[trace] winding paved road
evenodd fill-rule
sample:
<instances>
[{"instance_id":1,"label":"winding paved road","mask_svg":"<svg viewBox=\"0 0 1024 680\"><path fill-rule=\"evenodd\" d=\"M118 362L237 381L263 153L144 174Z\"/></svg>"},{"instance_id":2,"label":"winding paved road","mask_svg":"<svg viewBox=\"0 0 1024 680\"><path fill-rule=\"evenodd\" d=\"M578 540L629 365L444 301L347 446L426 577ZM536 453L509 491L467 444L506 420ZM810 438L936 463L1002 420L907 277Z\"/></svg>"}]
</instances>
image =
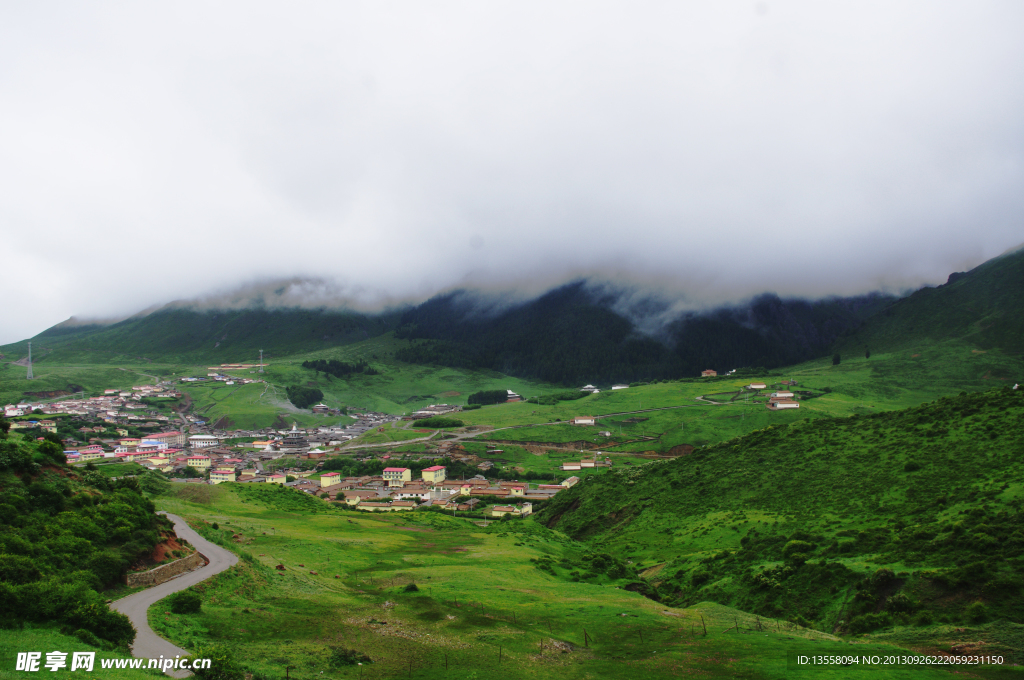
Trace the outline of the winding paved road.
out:
<instances>
[{"instance_id":1,"label":"winding paved road","mask_svg":"<svg viewBox=\"0 0 1024 680\"><path fill-rule=\"evenodd\" d=\"M166 514L174 523L175 532L179 538L184 538L210 561L206 566L113 602L109 607L128 616L137 631L131 654L137 658L172 658L178 655L186 656L187 652L157 635L148 625L147 611L151 605L173 593L205 580L229 568L239 561L236 555L210 542L189 527L186 522L176 515ZM191 674L184 671L168 671L168 675L181 679Z\"/></svg>"}]
</instances>

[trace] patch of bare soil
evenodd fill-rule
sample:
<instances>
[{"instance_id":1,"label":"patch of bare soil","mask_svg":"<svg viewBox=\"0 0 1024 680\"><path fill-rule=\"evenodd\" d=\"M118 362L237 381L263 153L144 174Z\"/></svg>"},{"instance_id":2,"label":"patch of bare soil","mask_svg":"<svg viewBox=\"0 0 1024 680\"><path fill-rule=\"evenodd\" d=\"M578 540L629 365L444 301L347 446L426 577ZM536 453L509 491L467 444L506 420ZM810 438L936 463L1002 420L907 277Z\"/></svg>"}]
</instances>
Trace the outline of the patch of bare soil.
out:
<instances>
[{"instance_id":1,"label":"patch of bare soil","mask_svg":"<svg viewBox=\"0 0 1024 680\"><path fill-rule=\"evenodd\" d=\"M141 571L148 570L161 564L169 562L186 557L194 551L193 547L180 543L175 534L169 532L161 534L163 541L156 546L152 553L138 560L130 566L130 571ZM177 556L173 555L174 550L178 552Z\"/></svg>"},{"instance_id":2,"label":"patch of bare soil","mask_svg":"<svg viewBox=\"0 0 1024 680\"><path fill-rule=\"evenodd\" d=\"M67 396L73 393L65 390L55 390L53 391L23 392L24 396L46 399L54 398L62 396Z\"/></svg>"},{"instance_id":3,"label":"patch of bare soil","mask_svg":"<svg viewBox=\"0 0 1024 680\"><path fill-rule=\"evenodd\" d=\"M227 430L234 429L235 422L229 417L227 416L223 416L215 422L213 426L213 429Z\"/></svg>"}]
</instances>

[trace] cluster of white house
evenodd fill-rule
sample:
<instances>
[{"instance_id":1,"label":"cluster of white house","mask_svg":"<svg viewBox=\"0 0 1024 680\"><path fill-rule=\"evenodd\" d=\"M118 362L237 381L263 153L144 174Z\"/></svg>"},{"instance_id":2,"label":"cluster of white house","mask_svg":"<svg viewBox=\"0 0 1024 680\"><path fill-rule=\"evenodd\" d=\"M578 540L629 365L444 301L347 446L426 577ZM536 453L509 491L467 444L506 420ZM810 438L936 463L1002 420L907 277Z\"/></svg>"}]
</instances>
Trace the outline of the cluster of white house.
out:
<instances>
[{"instance_id":1,"label":"cluster of white house","mask_svg":"<svg viewBox=\"0 0 1024 680\"><path fill-rule=\"evenodd\" d=\"M91 417L109 422L115 422L119 420L146 420L169 421L169 417L160 415L143 415L138 412L151 408L140 400L148 397L155 398L180 398L180 393L160 385L133 386L130 390L106 389L103 396L66 399L49 403L37 402L23 402L5 405L3 414L7 417L18 417L33 412L40 412L45 415L58 415L62 414Z\"/></svg>"},{"instance_id":2,"label":"cluster of white house","mask_svg":"<svg viewBox=\"0 0 1024 680\"><path fill-rule=\"evenodd\" d=\"M387 467L378 475L345 477L338 471L321 472L318 479L311 479L316 473L311 470L298 470L263 473L251 470L240 470L230 465L211 464L206 456L189 456L188 464L209 469L210 484L231 483L268 483L285 485L328 500L345 503L358 509L373 512L390 512L408 510L427 505L435 505L456 511L475 511L487 498L508 500L508 504L492 505L487 512L493 517L531 515L534 501L549 499L559 492L576 484L580 479L571 477L560 484L536 484L514 481L504 481L493 484L481 475L468 480L449 480L444 466L434 465L421 470L420 479L413 479L413 470L403 467Z\"/></svg>"},{"instance_id":3,"label":"cluster of white house","mask_svg":"<svg viewBox=\"0 0 1024 680\"><path fill-rule=\"evenodd\" d=\"M185 377L179 378L180 382L192 383L205 382L221 382L227 385L240 385L254 383L261 383L265 381L259 380L243 378L239 378L222 374L218 372L209 372L206 377Z\"/></svg>"}]
</instances>

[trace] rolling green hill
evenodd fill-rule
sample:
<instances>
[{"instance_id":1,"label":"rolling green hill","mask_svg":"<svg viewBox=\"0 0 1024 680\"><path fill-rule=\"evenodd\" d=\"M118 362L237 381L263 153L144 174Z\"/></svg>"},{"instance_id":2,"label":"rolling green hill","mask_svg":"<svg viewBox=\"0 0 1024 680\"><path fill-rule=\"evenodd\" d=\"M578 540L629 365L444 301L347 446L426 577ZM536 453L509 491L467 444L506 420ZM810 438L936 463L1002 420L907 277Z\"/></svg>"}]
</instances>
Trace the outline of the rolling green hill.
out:
<instances>
[{"instance_id":1,"label":"rolling green hill","mask_svg":"<svg viewBox=\"0 0 1024 680\"><path fill-rule=\"evenodd\" d=\"M547 505L537 518L547 526L641 565L663 599L681 607L708 599L766 616L783 617L835 632L863 632L902 623L975 622L998 619L1024 624L1024 463L1024 391L1005 388L945 398L907 410L841 418L823 418L764 428L672 460L590 477Z\"/></svg>"},{"instance_id":2,"label":"rolling green hill","mask_svg":"<svg viewBox=\"0 0 1024 680\"><path fill-rule=\"evenodd\" d=\"M968 272L951 274L947 283L934 288L925 287L906 297L896 301L870 319L859 329L841 343L841 349L862 354L865 348L873 351L904 349L925 343L963 341L982 351L1000 350L1009 355L1024 355L1024 248L1020 248L988 261Z\"/></svg>"},{"instance_id":3,"label":"rolling green hill","mask_svg":"<svg viewBox=\"0 0 1024 680\"><path fill-rule=\"evenodd\" d=\"M131 318L108 326L59 324L33 337L33 359L38 363L119 363L146 360L167 363L192 362L257 362L261 347L267 359L343 345L377 336L394 327L394 317L389 315L366 315L342 311L287 309L276 310L252 309L228 311L200 311L179 307L168 307L144 316ZM5 355L19 358L28 354L25 341L0 348Z\"/></svg>"}]
</instances>

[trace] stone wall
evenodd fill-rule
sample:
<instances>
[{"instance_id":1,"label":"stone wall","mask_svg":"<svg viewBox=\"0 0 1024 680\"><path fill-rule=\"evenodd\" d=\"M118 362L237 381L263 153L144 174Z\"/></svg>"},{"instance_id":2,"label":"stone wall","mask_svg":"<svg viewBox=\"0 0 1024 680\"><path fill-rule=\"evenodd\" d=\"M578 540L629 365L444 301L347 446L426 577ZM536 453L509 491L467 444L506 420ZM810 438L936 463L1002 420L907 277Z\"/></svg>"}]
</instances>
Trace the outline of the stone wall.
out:
<instances>
[{"instance_id":1,"label":"stone wall","mask_svg":"<svg viewBox=\"0 0 1024 680\"><path fill-rule=\"evenodd\" d=\"M144 572L132 573L127 575L126 584L129 587L148 586L157 585L183 573L194 570L207 564L208 560L198 551L189 556Z\"/></svg>"}]
</instances>

